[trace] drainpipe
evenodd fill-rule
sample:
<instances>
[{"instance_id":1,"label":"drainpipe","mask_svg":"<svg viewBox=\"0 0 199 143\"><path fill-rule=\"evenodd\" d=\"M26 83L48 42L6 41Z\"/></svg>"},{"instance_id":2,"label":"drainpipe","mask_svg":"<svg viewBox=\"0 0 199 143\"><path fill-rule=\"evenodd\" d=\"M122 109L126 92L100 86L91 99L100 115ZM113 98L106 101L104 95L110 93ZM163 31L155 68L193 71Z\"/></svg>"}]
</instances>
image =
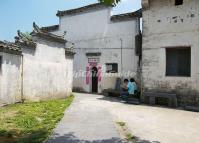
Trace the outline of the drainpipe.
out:
<instances>
[{"instance_id":1,"label":"drainpipe","mask_svg":"<svg viewBox=\"0 0 199 143\"><path fill-rule=\"evenodd\" d=\"M143 29L141 32L141 20L139 17L138 20L139 32L137 33L141 34L142 38L141 36L142 39L140 40L142 40L141 45L142 43L141 48L141 55L139 57L139 62L140 66L138 66L139 68L140 76L139 74L140 78L140 95L141 93L140 98L141 102L144 102L144 97L143 92L144 94L143 87L144 89L143 84L143 72L142 67L143 67L142 63L143 65L142 61L143 57L142 59L143 54L142 56L143 47L143 43L142 45L143 41ZM143 26L143 21L142 23L142 28Z\"/></svg>"},{"instance_id":2,"label":"drainpipe","mask_svg":"<svg viewBox=\"0 0 199 143\"><path fill-rule=\"evenodd\" d=\"M121 74L123 71L123 42L122 38L120 38L121 44Z\"/></svg>"},{"instance_id":3,"label":"drainpipe","mask_svg":"<svg viewBox=\"0 0 199 143\"><path fill-rule=\"evenodd\" d=\"M23 60L24 62L23 58L24 60L23 55L21 55L21 102L24 103L24 99L23 86L23 78L24 72L23 74L24 68L23 70L24 66Z\"/></svg>"}]
</instances>

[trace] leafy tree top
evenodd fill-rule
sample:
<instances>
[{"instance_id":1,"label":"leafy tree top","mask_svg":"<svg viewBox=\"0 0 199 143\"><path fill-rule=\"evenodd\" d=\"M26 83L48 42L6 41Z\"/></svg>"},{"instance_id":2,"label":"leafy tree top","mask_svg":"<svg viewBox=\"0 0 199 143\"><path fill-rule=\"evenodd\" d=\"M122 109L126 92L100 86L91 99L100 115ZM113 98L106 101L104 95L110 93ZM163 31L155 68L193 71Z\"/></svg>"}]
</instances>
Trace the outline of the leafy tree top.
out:
<instances>
[{"instance_id":1,"label":"leafy tree top","mask_svg":"<svg viewBox=\"0 0 199 143\"><path fill-rule=\"evenodd\" d=\"M114 6L120 2L122 0L97 0L100 2L105 4L106 5L113 5Z\"/></svg>"}]
</instances>

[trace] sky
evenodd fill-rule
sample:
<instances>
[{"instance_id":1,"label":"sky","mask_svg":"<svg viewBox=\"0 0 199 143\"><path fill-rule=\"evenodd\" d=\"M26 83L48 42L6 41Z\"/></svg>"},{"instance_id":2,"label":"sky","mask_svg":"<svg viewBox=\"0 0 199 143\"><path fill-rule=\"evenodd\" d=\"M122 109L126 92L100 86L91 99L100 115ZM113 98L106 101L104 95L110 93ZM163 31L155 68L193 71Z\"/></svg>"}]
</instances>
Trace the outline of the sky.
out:
<instances>
[{"instance_id":1,"label":"sky","mask_svg":"<svg viewBox=\"0 0 199 143\"><path fill-rule=\"evenodd\" d=\"M37 25L42 26L48 26L56 24L59 22L58 17L56 17L57 10L66 10L74 8L76 8L97 2L97 0L0 0L0 40L3 41L3 40L14 41L14 38L17 34L17 30L21 30L23 32L28 32L32 31L32 22L36 22ZM141 3L140 0L122 0L113 10L113 14L117 14L135 11L141 7Z\"/></svg>"}]
</instances>

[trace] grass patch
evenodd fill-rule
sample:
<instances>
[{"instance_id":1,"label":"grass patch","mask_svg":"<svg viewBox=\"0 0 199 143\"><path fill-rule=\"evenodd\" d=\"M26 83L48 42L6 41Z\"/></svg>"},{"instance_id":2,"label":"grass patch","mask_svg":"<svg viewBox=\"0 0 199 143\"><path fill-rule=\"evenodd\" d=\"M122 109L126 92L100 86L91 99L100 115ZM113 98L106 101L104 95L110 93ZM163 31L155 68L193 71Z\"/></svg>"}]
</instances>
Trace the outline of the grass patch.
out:
<instances>
[{"instance_id":1,"label":"grass patch","mask_svg":"<svg viewBox=\"0 0 199 143\"><path fill-rule=\"evenodd\" d=\"M58 100L54 100L42 102L30 103L19 104L11 105L6 107L0 108L0 143L42 143L52 132L56 125L62 118L64 114L65 109L70 105L73 100L73 96L71 96L66 99Z\"/></svg>"},{"instance_id":2,"label":"grass patch","mask_svg":"<svg viewBox=\"0 0 199 143\"><path fill-rule=\"evenodd\" d=\"M125 122L123 122L119 121L121 122L116 122L116 123L118 126L117 125L118 129L118 130L120 134L121 138L130 143L134 143L135 142L135 138L131 133L131 132L128 128Z\"/></svg>"},{"instance_id":3,"label":"grass patch","mask_svg":"<svg viewBox=\"0 0 199 143\"><path fill-rule=\"evenodd\" d=\"M131 141L135 138L134 137L131 133L127 133L126 135L126 139L129 141Z\"/></svg>"},{"instance_id":4,"label":"grass patch","mask_svg":"<svg viewBox=\"0 0 199 143\"><path fill-rule=\"evenodd\" d=\"M123 127L127 124L124 122L117 122L118 125L122 127Z\"/></svg>"}]
</instances>

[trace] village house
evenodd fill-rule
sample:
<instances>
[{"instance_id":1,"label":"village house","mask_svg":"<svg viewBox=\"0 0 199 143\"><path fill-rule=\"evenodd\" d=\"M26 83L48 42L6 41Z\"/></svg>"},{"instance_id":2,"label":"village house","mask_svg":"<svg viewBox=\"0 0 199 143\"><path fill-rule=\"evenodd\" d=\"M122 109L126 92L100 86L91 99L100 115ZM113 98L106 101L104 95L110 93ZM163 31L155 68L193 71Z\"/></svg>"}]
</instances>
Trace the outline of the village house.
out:
<instances>
[{"instance_id":1,"label":"village house","mask_svg":"<svg viewBox=\"0 0 199 143\"><path fill-rule=\"evenodd\" d=\"M19 31L15 43L0 43L0 59L1 63L0 86L0 90L1 94L0 99L1 104L7 104L24 101L39 101L41 100L63 98L70 94L72 91L72 84L73 80L72 76L73 66L73 59L74 53L71 49L65 48L67 41L63 37L54 35L42 30L35 24L33 24L34 29L30 37L28 37Z\"/></svg>"},{"instance_id":2,"label":"village house","mask_svg":"<svg viewBox=\"0 0 199 143\"><path fill-rule=\"evenodd\" d=\"M198 57L199 49L198 47L199 43L199 10L198 8L199 4L199 0L142 0L143 13L143 26L142 67L142 76L143 92L149 91L158 92L173 92L177 94L178 102L183 105L199 106L199 68L197 63L199 60L199 55Z\"/></svg>"},{"instance_id":3,"label":"village house","mask_svg":"<svg viewBox=\"0 0 199 143\"><path fill-rule=\"evenodd\" d=\"M137 77L137 73L139 68L140 56L139 50L136 47L135 37L140 34L140 24L141 10L136 11L134 12L117 15L111 15L112 10L112 6L107 6L100 4L92 4L90 5L74 9L63 11L58 11L57 15L59 18L59 25L52 26L48 27L43 27L42 29L57 35L61 35L65 32L66 34L65 39L67 39L73 43L76 54L74 58L74 81L73 85L74 89L78 89L87 92L92 92L99 93L103 92L103 90L111 88L114 89L115 87L117 77L129 78L132 77ZM132 74L120 76L116 73L130 73ZM85 72L85 76L75 76L81 72ZM96 74L98 76L92 76Z\"/></svg>"},{"instance_id":4,"label":"village house","mask_svg":"<svg viewBox=\"0 0 199 143\"><path fill-rule=\"evenodd\" d=\"M179 104L183 106L187 105L194 106L199 106L199 89L197 88L199 84L199 69L197 65L197 60L199 31L198 29L199 17L198 0L166 0L162 1L156 0L142 0L142 9L134 12L116 15L111 15L113 6L106 6L98 3L78 8L56 12L59 19L59 25L56 25L40 28L34 23L34 29L29 38L19 31L15 43L4 42L0 42L0 90L1 94L0 98L0 102L11 103L23 100L43 100L51 98L61 98L67 96L74 89L80 91L95 93L101 93L105 90L115 88L117 78L128 78L135 77L141 87L141 98L143 102L149 100L144 94L148 92L155 93L175 93ZM140 20L141 16L143 19L142 36L140 30Z\"/></svg>"}]
</instances>

